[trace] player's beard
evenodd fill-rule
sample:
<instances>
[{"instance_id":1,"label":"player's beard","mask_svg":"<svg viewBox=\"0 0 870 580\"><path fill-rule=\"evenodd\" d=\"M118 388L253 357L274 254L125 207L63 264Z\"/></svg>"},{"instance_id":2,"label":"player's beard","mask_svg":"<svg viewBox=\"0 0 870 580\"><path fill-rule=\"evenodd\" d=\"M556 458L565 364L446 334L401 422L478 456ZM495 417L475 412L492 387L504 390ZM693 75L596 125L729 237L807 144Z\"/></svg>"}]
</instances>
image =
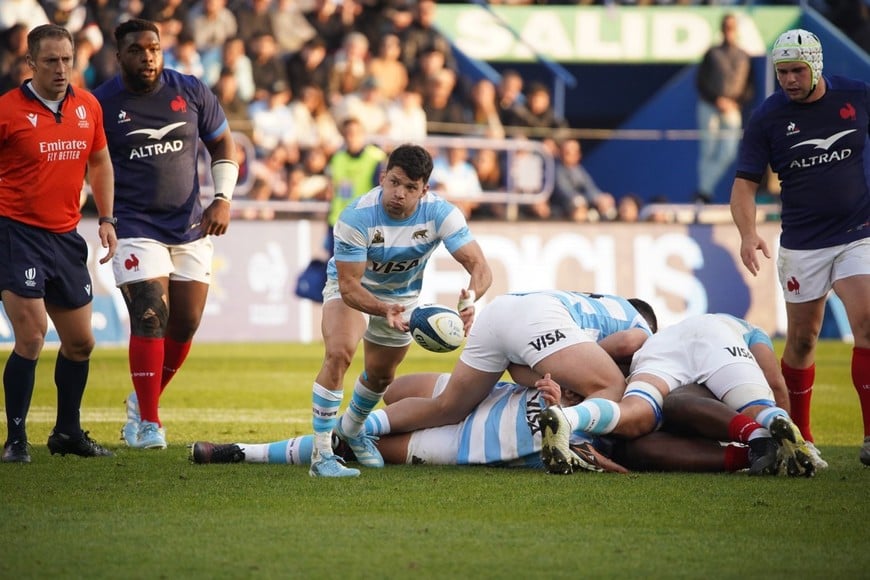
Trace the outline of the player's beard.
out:
<instances>
[{"instance_id":1,"label":"player's beard","mask_svg":"<svg viewBox=\"0 0 870 580\"><path fill-rule=\"evenodd\" d=\"M138 73L125 75L125 83L132 92L139 93L150 93L156 88L162 71L162 67L156 70L156 73L153 78L147 78Z\"/></svg>"}]
</instances>

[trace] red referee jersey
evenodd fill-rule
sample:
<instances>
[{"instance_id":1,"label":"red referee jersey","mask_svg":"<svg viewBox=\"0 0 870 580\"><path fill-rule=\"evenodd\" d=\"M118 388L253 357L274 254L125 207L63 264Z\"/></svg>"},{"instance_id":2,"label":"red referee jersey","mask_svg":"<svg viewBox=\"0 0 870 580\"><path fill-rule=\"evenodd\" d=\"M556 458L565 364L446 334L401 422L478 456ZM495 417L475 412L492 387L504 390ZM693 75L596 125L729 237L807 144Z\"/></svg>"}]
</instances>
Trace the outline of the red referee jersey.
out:
<instances>
[{"instance_id":1,"label":"red referee jersey","mask_svg":"<svg viewBox=\"0 0 870 580\"><path fill-rule=\"evenodd\" d=\"M58 115L53 114L27 87L23 86L0 95L0 216L58 233L68 232L76 227L80 219L80 195L90 154L106 146L101 107L96 99L87 91L70 87L63 101Z\"/></svg>"}]
</instances>

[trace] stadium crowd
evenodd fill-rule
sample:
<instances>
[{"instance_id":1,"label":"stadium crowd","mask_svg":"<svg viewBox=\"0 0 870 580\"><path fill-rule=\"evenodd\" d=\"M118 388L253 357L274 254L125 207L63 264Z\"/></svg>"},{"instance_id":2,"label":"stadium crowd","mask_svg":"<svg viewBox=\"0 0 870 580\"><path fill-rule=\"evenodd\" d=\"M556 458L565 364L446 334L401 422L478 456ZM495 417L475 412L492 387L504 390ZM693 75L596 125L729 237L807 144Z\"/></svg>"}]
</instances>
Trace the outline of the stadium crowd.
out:
<instances>
[{"instance_id":1,"label":"stadium crowd","mask_svg":"<svg viewBox=\"0 0 870 580\"><path fill-rule=\"evenodd\" d=\"M457 73L457 60L450 43L433 25L438 4L431 0L10 0L0 3L0 94L20 85L30 74L25 57L27 31L47 21L62 25L72 33L77 43L74 84L92 89L118 72L112 29L123 20L140 17L159 23L166 67L199 77L215 91L239 140L240 199L253 201L306 202L328 202L343 185L328 178L330 158L345 144L339 128L348 117L360 120L367 137L388 150L394 144L441 136L485 139L481 145L432 146L436 167L431 185L461 207L468 219L503 219L507 216L539 220L592 221L668 221L675 216L641 209L643 197L628 192L618 200L602 189L582 166L582 145L569 133L569 123L555 112L548 86L526 81L516 71L504 70L499 81L473 80ZM865 0L820 0L814 5L863 47L868 48L870 8ZM235 210L242 219L271 219L280 213L281 204L255 203ZM525 197L520 205L505 203L503 196L491 196L493 202L480 202L480 193L510 192ZM543 149L504 149L498 145L506 139L541 143ZM596 4L591 0L569 2L510 0L490 4ZM697 1L628 0L621 4L705 4ZM307 215L291 204L294 216Z\"/></svg>"},{"instance_id":2,"label":"stadium crowd","mask_svg":"<svg viewBox=\"0 0 870 580\"><path fill-rule=\"evenodd\" d=\"M368 140L380 140L382 146L439 135L485 138L496 147L440 147L432 149L437 165L432 187L449 195L471 219L504 218L509 209L506 203L482 203L466 199L481 191L537 194L534 203L521 204L520 217L582 221L621 219L619 214L612 196L602 191L580 165L580 143L561 138L557 130L568 128L568 122L555 113L547 85L525 82L517 72L505 71L498 85L487 79L473 81L457 73L456 57L448 40L432 26L437 6L435 1L305 0L154 0L13 0L0 4L0 94L20 85L30 74L25 58L27 31L47 21L65 26L74 36L76 53L73 85L93 89L118 72L112 30L120 22L141 16L159 24L166 67L199 77L216 93L235 132L244 136L238 148L243 198L256 201L327 201L340 186L328 179L330 158L345 144L339 127L350 117L361 121ZM544 149L512 152L496 146L504 138L542 142ZM278 204L262 204L238 210L241 218L271 219ZM551 196L543 195L547 158L556 159ZM572 151L563 163L562 150Z\"/></svg>"}]
</instances>

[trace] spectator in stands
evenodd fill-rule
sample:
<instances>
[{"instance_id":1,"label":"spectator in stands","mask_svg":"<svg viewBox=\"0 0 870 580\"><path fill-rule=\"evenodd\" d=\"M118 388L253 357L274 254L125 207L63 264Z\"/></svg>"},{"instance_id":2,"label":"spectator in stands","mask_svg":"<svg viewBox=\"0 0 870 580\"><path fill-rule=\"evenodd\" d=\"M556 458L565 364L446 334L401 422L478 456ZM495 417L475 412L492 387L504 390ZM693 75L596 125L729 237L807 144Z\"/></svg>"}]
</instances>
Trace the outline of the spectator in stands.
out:
<instances>
[{"instance_id":1,"label":"spectator in stands","mask_svg":"<svg viewBox=\"0 0 870 580\"><path fill-rule=\"evenodd\" d=\"M452 70L445 68L426 80L423 108L426 114L429 134L463 134L463 127L459 126L469 122L469 116L468 111L461 101L452 94L457 83L456 73Z\"/></svg>"},{"instance_id":2,"label":"spectator in stands","mask_svg":"<svg viewBox=\"0 0 870 580\"><path fill-rule=\"evenodd\" d=\"M550 90L542 83L534 82L529 85L526 95L526 108L524 116L518 116L515 124L527 128L527 134L530 138L539 139L552 134L552 130L569 128L566 120L556 114L552 106Z\"/></svg>"},{"instance_id":3,"label":"spectator in stands","mask_svg":"<svg viewBox=\"0 0 870 580\"><path fill-rule=\"evenodd\" d=\"M88 58L88 62L82 71L86 71L87 87L95 87L117 74L119 67L115 54L116 50L112 31L107 34L102 31L99 18L90 18L87 25L77 34L76 49L79 41L89 43L93 50ZM106 7L100 6L98 9L102 10ZM99 0L99 2L106 2L109 0ZM116 11L106 10L111 13Z\"/></svg>"},{"instance_id":4,"label":"spectator in stands","mask_svg":"<svg viewBox=\"0 0 870 580\"><path fill-rule=\"evenodd\" d=\"M476 170L469 161L467 148L459 144L447 146L445 151L435 157L433 161L433 168L430 178L430 189L434 191L458 207L467 220L472 213L479 205L479 199L482 189Z\"/></svg>"},{"instance_id":5,"label":"spectator in stands","mask_svg":"<svg viewBox=\"0 0 870 580\"><path fill-rule=\"evenodd\" d=\"M4 30L0 30L0 76L10 73L15 67L18 60L26 57L27 51L27 35L29 30L24 24L18 23Z\"/></svg>"},{"instance_id":6,"label":"spectator in stands","mask_svg":"<svg viewBox=\"0 0 870 580\"><path fill-rule=\"evenodd\" d=\"M328 158L322 148L315 147L302 154L302 162L291 167L289 179L289 199L295 201L316 200L327 201L330 188L329 178L325 174Z\"/></svg>"},{"instance_id":7,"label":"spectator in stands","mask_svg":"<svg viewBox=\"0 0 870 580\"><path fill-rule=\"evenodd\" d=\"M268 34L275 37L275 31L273 27L273 21L270 9L273 0L245 0L234 13L236 17L238 29L237 35L244 39L251 39L260 34Z\"/></svg>"},{"instance_id":8,"label":"spectator in stands","mask_svg":"<svg viewBox=\"0 0 870 580\"><path fill-rule=\"evenodd\" d=\"M255 88L254 99L259 100L277 84L284 84L289 90L290 88L285 69L278 57L278 46L273 36L265 33L256 36L249 41L249 55L251 60L254 84Z\"/></svg>"},{"instance_id":9,"label":"spectator in stands","mask_svg":"<svg viewBox=\"0 0 870 580\"><path fill-rule=\"evenodd\" d=\"M501 139L505 137L505 131L500 119L496 99L496 87L490 80L483 78L475 83L471 91L471 122L475 127L475 133L481 136L492 138Z\"/></svg>"},{"instance_id":10,"label":"spectator in stands","mask_svg":"<svg viewBox=\"0 0 870 580\"><path fill-rule=\"evenodd\" d=\"M340 121L349 118L356 118L362 123L365 133L369 135L380 135L388 133L389 127L386 110L386 104L380 95L380 87L377 79L368 76L360 86L358 91L341 97L331 109L334 117Z\"/></svg>"},{"instance_id":11,"label":"spectator in stands","mask_svg":"<svg viewBox=\"0 0 870 580\"><path fill-rule=\"evenodd\" d=\"M21 57L13 63L9 71L0 77L0 94L19 87L24 81L32 77L32 71L25 57Z\"/></svg>"},{"instance_id":12,"label":"spectator in stands","mask_svg":"<svg viewBox=\"0 0 870 580\"><path fill-rule=\"evenodd\" d=\"M246 48L244 40L237 36L228 40L224 48L222 57L222 61L219 71L229 70L235 77L238 96L247 104L254 98L255 86L253 75L253 65L250 59L246 53Z\"/></svg>"},{"instance_id":13,"label":"spectator in stands","mask_svg":"<svg viewBox=\"0 0 870 580\"><path fill-rule=\"evenodd\" d=\"M496 88L497 92L497 104L499 115L501 122L504 127L514 127L522 124L521 119L525 118L527 111L524 103L525 99L523 92L524 81L521 75L516 71L512 69L508 69L503 72L500 80Z\"/></svg>"},{"instance_id":14,"label":"spectator in stands","mask_svg":"<svg viewBox=\"0 0 870 580\"><path fill-rule=\"evenodd\" d=\"M457 70L457 63L449 40L434 27L437 6L435 0L419 0L414 11L414 20L405 32L402 38L402 60L409 71L413 71L421 55L430 50L435 49L444 54L446 68L454 71Z\"/></svg>"},{"instance_id":15,"label":"spectator in stands","mask_svg":"<svg viewBox=\"0 0 870 580\"><path fill-rule=\"evenodd\" d=\"M224 44L231 38L238 34L237 21L234 14L226 6L226 0L199 0L190 10L188 17L188 30L193 37L197 50L200 54L206 69L212 62L220 62Z\"/></svg>"},{"instance_id":16,"label":"spectator in stands","mask_svg":"<svg viewBox=\"0 0 870 580\"><path fill-rule=\"evenodd\" d=\"M250 138L252 138L251 124L248 109L248 103L243 100L238 92L238 83L236 75L229 68L224 68L220 74L218 80L212 88L222 107L232 130L244 133Z\"/></svg>"},{"instance_id":17,"label":"spectator in stands","mask_svg":"<svg viewBox=\"0 0 870 580\"><path fill-rule=\"evenodd\" d=\"M347 34L352 31L355 19L354 2L338 2L334 0L314 0L314 9L305 13L306 18L315 32L316 37L322 39L326 46L327 52L331 54L339 50Z\"/></svg>"},{"instance_id":18,"label":"spectator in stands","mask_svg":"<svg viewBox=\"0 0 870 580\"><path fill-rule=\"evenodd\" d=\"M189 13L189 2L182 0L151 0L143 7L141 17L159 24L161 35L161 46L166 45L165 37L176 38L187 25ZM111 33L119 21L117 15L114 19L101 21L101 28L108 39L111 37ZM113 0L101 0L105 5ZM100 11L106 10L106 6L101 6Z\"/></svg>"},{"instance_id":19,"label":"spectator in stands","mask_svg":"<svg viewBox=\"0 0 870 580\"><path fill-rule=\"evenodd\" d=\"M386 0L380 3L382 7L379 13L378 23L379 27L373 29L379 34L384 34L389 33L397 35L401 39L405 37L414 20L413 4L413 0Z\"/></svg>"},{"instance_id":20,"label":"spectator in stands","mask_svg":"<svg viewBox=\"0 0 870 580\"><path fill-rule=\"evenodd\" d=\"M295 128L292 115L288 107L291 97L290 88L282 81L277 81L265 98L253 101L249 107L253 136L253 141L258 157L266 155L273 149L281 144L295 143Z\"/></svg>"},{"instance_id":21,"label":"spectator in stands","mask_svg":"<svg viewBox=\"0 0 870 580\"><path fill-rule=\"evenodd\" d=\"M92 88L97 86L107 79L100 77L97 69L93 64L95 57L102 47L103 36L98 33L96 25L91 25L74 35L75 39L75 52L71 84L79 87Z\"/></svg>"},{"instance_id":22,"label":"spectator in stands","mask_svg":"<svg viewBox=\"0 0 870 580\"><path fill-rule=\"evenodd\" d=\"M367 135L360 120L355 118L347 118L341 124L341 129L344 140L344 147L332 156L327 167L327 174L331 179L330 206L327 218L328 226L324 248L332 257L334 241L332 229L341 213L354 199L365 194L379 183L381 168L381 164L386 161L386 153L375 145L366 143Z\"/></svg>"},{"instance_id":23,"label":"spectator in stands","mask_svg":"<svg viewBox=\"0 0 870 580\"><path fill-rule=\"evenodd\" d=\"M118 22L122 22L134 18L140 18L145 9L144 0L120 0L119 4L118 4L120 11ZM161 46L164 45L162 36L161 38Z\"/></svg>"},{"instance_id":24,"label":"spectator in stands","mask_svg":"<svg viewBox=\"0 0 870 580\"><path fill-rule=\"evenodd\" d=\"M40 25L47 24L50 22L45 10L37 0L16 0L14 1L6 1L0 2L0 30L6 30L17 24L22 24L27 32Z\"/></svg>"},{"instance_id":25,"label":"spectator in stands","mask_svg":"<svg viewBox=\"0 0 870 580\"><path fill-rule=\"evenodd\" d=\"M328 56L326 43L320 37L314 37L307 41L301 50L288 58L286 64L286 74L292 90L296 95L306 85L312 84L318 86L327 95L329 88L329 77L331 66L331 60Z\"/></svg>"},{"instance_id":26,"label":"spectator in stands","mask_svg":"<svg viewBox=\"0 0 870 580\"><path fill-rule=\"evenodd\" d=\"M409 82L424 86L431 79L437 77L440 72L445 69L444 53L436 48L431 48L423 51L415 67L408 71L408 76Z\"/></svg>"},{"instance_id":27,"label":"spectator in stands","mask_svg":"<svg viewBox=\"0 0 870 580\"><path fill-rule=\"evenodd\" d=\"M695 200L704 203L711 203L716 186L737 157L742 125L742 107L751 100L754 94L750 57L738 44L738 22L735 14L727 13L721 19L722 43L708 49L704 55L697 72L696 85L698 92L697 118L700 135L698 165L698 178Z\"/></svg>"},{"instance_id":28,"label":"spectator in stands","mask_svg":"<svg viewBox=\"0 0 870 580\"><path fill-rule=\"evenodd\" d=\"M379 41L377 53L370 61L368 67L368 75L376 79L380 85L382 98L389 100L393 100L399 97L408 84L408 71L400 59L402 51L398 35L392 34L384 34Z\"/></svg>"},{"instance_id":29,"label":"spectator in stands","mask_svg":"<svg viewBox=\"0 0 870 580\"><path fill-rule=\"evenodd\" d=\"M663 206L670 203L667 197L662 195L658 195L651 198L646 206L641 208L644 221L654 223L674 223L676 217L670 212L658 206Z\"/></svg>"},{"instance_id":30,"label":"spectator in stands","mask_svg":"<svg viewBox=\"0 0 870 580\"><path fill-rule=\"evenodd\" d=\"M46 0L45 5L47 14L52 23L62 26L70 32L74 37L88 25L95 25L90 18L88 9L84 0ZM98 32L100 37L99 42L102 46L102 32Z\"/></svg>"},{"instance_id":31,"label":"spectator in stands","mask_svg":"<svg viewBox=\"0 0 870 580\"><path fill-rule=\"evenodd\" d=\"M544 173L544 160L541 154L525 148L509 152L507 160L507 190L512 192L519 193L537 194L543 191ZM525 217L531 217L537 219L550 219L551 211L548 201L545 197L533 203L527 203L519 205L519 212ZM528 141L528 137L522 132L516 130L508 137L515 142Z\"/></svg>"},{"instance_id":32,"label":"spectator in stands","mask_svg":"<svg viewBox=\"0 0 870 580\"><path fill-rule=\"evenodd\" d=\"M410 84L397 99L387 104L386 111L389 128L387 133L396 143L411 142L419 143L426 139L428 134L426 113L423 108L423 96L421 88L414 84Z\"/></svg>"},{"instance_id":33,"label":"spectator in stands","mask_svg":"<svg viewBox=\"0 0 870 580\"><path fill-rule=\"evenodd\" d=\"M610 221L616 217L616 206L614 197L610 193L602 192L591 176L582 165L582 149L579 141L575 139L566 139L561 144L559 158L556 163L554 189L550 197L550 204L553 218L577 221L600 220Z\"/></svg>"},{"instance_id":34,"label":"spectator in stands","mask_svg":"<svg viewBox=\"0 0 870 580\"><path fill-rule=\"evenodd\" d=\"M283 57L294 54L300 51L306 42L315 37L316 32L306 18L297 0L276 0L276 7L271 13L273 34L279 45L279 51Z\"/></svg>"},{"instance_id":35,"label":"spectator in stands","mask_svg":"<svg viewBox=\"0 0 870 580\"><path fill-rule=\"evenodd\" d=\"M484 148L477 150L472 161L485 198L485 192L503 192L505 188L502 165L499 153L494 149ZM472 213L472 219L504 219L507 213L505 204L500 202L481 202Z\"/></svg>"},{"instance_id":36,"label":"spectator in stands","mask_svg":"<svg viewBox=\"0 0 870 580\"><path fill-rule=\"evenodd\" d=\"M342 96L355 92L359 89L362 82L367 76L369 56L369 41L362 33L354 31L346 36L341 47L336 53L333 60L329 84L329 100L333 102Z\"/></svg>"},{"instance_id":37,"label":"spectator in stands","mask_svg":"<svg viewBox=\"0 0 870 580\"><path fill-rule=\"evenodd\" d=\"M164 68L175 70L181 73L194 76L198 78L203 78L205 70L200 54L197 50L195 41L193 36L186 31L182 31L173 47L164 51Z\"/></svg>"},{"instance_id":38,"label":"spectator in stands","mask_svg":"<svg viewBox=\"0 0 870 580\"><path fill-rule=\"evenodd\" d=\"M643 203L640 197L632 193L628 193L620 197L617 207L617 215L616 220L622 222L634 223L639 221L640 217L640 213Z\"/></svg>"},{"instance_id":39,"label":"spectator in stands","mask_svg":"<svg viewBox=\"0 0 870 580\"><path fill-rule=\"evenodd\" d=\"M329 157L342 146L343 140L334 119L327 106L324 94L320 88L315 85L306 85L290 104L290 109L295 128L297 143L303 153L313 149L324 150Z\"/></svg>"},{"instance_id":40,"label":"spectator in stands","mask_svg":"<svg viewBox=\"0 0 870 580\"><path fill-rule=\"evenodd\" d=\"M252 163L253 185L247 197L251 200L263 202L273 199L279 200L288 199L289 187L290 150L285 145L277 145L263 158L255 159ZM273 219L275 214L274 210L265 205L257 208L245 208L240 215L245 219Z\"/></svg>"}]
</instances>

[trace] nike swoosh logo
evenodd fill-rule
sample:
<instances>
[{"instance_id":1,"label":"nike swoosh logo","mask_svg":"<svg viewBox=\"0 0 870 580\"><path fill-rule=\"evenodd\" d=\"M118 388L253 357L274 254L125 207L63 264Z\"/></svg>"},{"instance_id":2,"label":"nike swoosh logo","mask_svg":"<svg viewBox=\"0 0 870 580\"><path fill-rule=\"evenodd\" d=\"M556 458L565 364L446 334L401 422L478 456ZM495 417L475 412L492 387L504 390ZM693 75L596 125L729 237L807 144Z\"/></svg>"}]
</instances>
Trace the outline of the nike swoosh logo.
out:
<instances>
[{"instance_id":1,"label":"nike swoosh logo","mask_svg":"<svg viewBox=\"0 0 870 580\"><path fill-rule=\"evenodd\" d=\"M833 135L825 139L811 139L796 144L791 147L792 149L804 145L812 145L817 149L827 150L837 141L846 135L858 131L855 129L847 130Z\"/></svg>"},{"instance_id":2,"label":"nike swoosh logo","mask_svg":"<svg viewBox=\"0 0 870 580\"><path fill-rule=\"evenodd\" d=\"M186 124L186 122L180 122L171 124L159 129L151 129L145 128L132 131L126 134L128 136L136 134L142 134L153 140L160 140L173 130Z\"/></svg>"}]
</instances>

